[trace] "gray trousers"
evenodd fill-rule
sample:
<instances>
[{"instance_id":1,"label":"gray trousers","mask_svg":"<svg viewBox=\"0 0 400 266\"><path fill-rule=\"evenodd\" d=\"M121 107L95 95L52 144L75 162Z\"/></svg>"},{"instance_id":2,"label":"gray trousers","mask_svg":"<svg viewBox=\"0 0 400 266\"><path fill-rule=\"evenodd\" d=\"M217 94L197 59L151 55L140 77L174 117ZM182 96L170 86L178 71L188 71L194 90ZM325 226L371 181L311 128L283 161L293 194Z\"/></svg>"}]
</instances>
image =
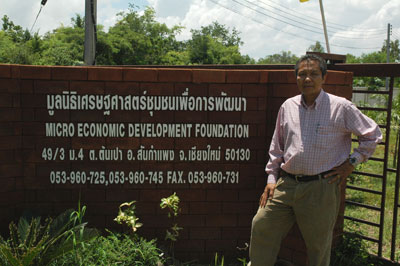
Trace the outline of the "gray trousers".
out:
<instances>
[{"instance_id":1,"label":"gray trousers","mask_svg":"<svg viewBox=\"0 0 400 266\"><path fill-rule=\"evenodd\" d=\"M299 183L291 177L283 177L278 180L273 199L268 200L267 205L263 208L259 208L253 219L252 223L250 247L250 266L273 266L276 261L282 240L296 221L305 241L310 266L329 266L333 231L340 205L340 188L336 183L332 184L328 184L328 179L322 179L314 181Z\"/></svg>"}]
</instances>

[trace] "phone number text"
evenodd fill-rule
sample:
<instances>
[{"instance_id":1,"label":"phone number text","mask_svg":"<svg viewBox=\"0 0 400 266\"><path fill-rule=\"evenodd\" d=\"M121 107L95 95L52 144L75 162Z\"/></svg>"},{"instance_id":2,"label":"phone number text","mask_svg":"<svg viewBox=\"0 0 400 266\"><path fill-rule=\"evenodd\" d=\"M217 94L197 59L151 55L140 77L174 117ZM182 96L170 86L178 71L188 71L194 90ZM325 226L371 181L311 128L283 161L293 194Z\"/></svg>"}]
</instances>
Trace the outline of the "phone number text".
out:
<instances>
[{"instance_id":1,"label":"phone number text","mask_svg":"<svg viewBox=\"0 0 400 266\"><path fill-rule=\"evenodd\" d=\"M51 171L49 176L51 184L90 184L99 185L128 184L136 185L145 184L235 184L239 183L239 171L192 171L188 172L180 171L131 171L127 172L123 171L112 171L108 172L104 171Z\"/></svg>"}]
</instances>

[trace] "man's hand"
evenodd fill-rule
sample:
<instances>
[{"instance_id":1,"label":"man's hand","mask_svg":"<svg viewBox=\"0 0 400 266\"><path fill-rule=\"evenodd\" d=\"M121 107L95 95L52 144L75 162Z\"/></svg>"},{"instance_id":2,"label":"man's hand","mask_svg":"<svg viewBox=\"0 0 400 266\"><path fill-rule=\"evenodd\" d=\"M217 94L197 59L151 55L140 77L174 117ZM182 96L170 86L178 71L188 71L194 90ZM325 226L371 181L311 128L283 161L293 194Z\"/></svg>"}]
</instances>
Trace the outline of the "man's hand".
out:
<instances>
[{"instance_id":1,"label":"man's hand","mask_svg":"<svg viewBox=\"0 0 400 266\"><path fill-rule=\"evenodd\" d=\"M272 199L273 197L274 192L276 185L277 184L270 183L268 184L267 184L262 195L261 196L259 204L260 204L260 207L264 208L266 204L268 199Z\"/></svg>"},{"instance_id":2,"label":"man's hand","mask_svg":"<svg viewBox=\"0 0 400 266\"><path fill-rule=\"evenodd\" d=\"M328 182L330 184L331 184L339 180L338 185L341 185L347 178L352 172L354 169L354 167L347 159L344 163L339 166L332 168L332 172L329 173L324 176L326 178L330 178L328 177L333 176L335 177Z\"/></svg>"}]
</instances>

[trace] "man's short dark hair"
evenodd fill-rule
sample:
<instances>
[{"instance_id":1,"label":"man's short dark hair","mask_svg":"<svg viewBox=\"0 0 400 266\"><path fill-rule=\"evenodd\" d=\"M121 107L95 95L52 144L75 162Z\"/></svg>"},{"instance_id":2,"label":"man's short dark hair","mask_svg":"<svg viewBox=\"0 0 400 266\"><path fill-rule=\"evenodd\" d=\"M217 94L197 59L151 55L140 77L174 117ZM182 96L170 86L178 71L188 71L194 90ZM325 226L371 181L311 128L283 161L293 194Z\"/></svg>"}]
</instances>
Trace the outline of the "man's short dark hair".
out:
<instances>
[{"instance_id":1,"label":"man's short dark hair","mask_svg":"<svg viewBox=\"0 0 400 266\"><path fill-rule=\"evenodd\" d=\"M303 56L297 61L297 62L295 66L295 75L297 76L300 63L304 61L310 60L313 61L318 61L320 69L322 74L322 78L326 75L327 69L327 65L325 60L319 56L314 54L307 54Z\"/></svg>"}]
</instances>

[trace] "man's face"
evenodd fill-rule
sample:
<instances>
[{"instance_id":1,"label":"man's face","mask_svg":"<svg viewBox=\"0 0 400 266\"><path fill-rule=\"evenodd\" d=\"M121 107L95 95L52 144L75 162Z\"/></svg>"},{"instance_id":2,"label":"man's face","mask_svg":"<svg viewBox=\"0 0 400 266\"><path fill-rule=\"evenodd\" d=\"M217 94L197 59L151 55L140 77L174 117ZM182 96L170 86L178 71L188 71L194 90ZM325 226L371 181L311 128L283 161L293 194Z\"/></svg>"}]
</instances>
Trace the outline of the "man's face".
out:
<instances>
[{"instance_id":1,"label":"man's face","mask_svg":"<svg viewBox=\"0 0 400 266\"><path fill-rule=\"evenodd\" d=\"M322 73L319 66L319 62L314 60L305 60L300 63L297 75L297 84L300 91L304 96L318 96L319 94L324 80L322 76Z\"/></svg>"}]
</instances>

